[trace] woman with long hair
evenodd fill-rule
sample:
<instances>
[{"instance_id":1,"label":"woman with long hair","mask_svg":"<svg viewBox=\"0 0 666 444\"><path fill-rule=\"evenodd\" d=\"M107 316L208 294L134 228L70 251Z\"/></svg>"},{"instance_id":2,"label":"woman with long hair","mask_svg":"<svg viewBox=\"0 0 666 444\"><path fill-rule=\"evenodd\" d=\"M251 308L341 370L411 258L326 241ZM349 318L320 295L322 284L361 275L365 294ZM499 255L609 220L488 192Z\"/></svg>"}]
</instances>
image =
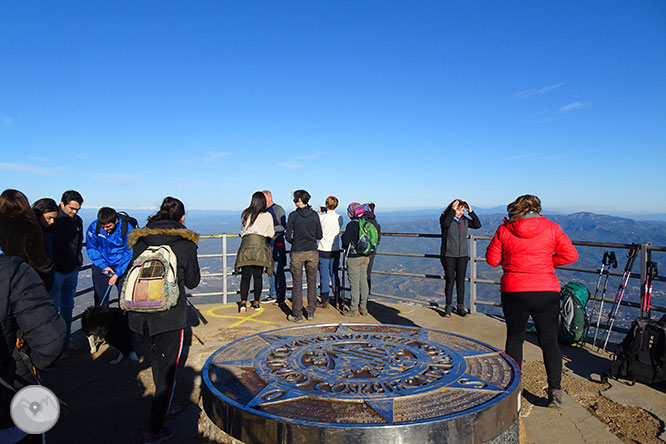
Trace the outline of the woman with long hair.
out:
<instances>
[{"instance_id":1,"label":"woman with long hair","mask_svg":"<svg viewBox=\"0 0 666 444\"><path fill-rule=\"evenodd\" d=\"M43 282L48 286L52 281L55 268L53 263L46 253L41 227L25 195L20 191L13 189L7 189L0 194L0 247L6 255L21 257L26 262L37 271Z\"/></svg>"},{"instance_id":2,"label":"woman with long hair","mask_svg":"<svg viewBox=\"0 0 666 444\"><path fill-rule=\"evenodd\" d=\"M468 228L475 229L481 228L481 222L471 208L470 204L460 199L454 199L447 207L440 217L440 223L442 238L440 256L446 279L445 290L446 305L444 316L450 316L452 311L452 297L454 282L457 290L457 302L456 313L461 316L466 316L467 312L464 301L464 287L467 265L469 258L467 235ZM463 214L467 211L467 216Z\"/></svg>"},{"instance_id":3,"label":"woman with long hair","mask_svg":"<svg viewBox=\"0 0 666 444\"><path fill-rule=\"evenodd\" d=\"M550 406L561 408L562 396L561 385L562 359L558 341L560 286L558 279L554 272L555 267L575 262L578 256L575 247L559 226L541 215L541 200L535 195L522 195L507 206L508 218L498 228L486 251L486 262L494 267L501 265L504 272L500 280L501 301L507 328L506 353L513 358L518 365L522 366L522 360L527 320L531 316L536 327L539 344L542 351L548 382L547 394Z\"/></svg>"},{"instance_id":4,"label":"woman with long hair","mask_svg":"<svg viewBox=\"0 0 666 444\"><path fill-rule=\"evenodd\" d=\"M187 229L184 224L185 216L185 208L181 201L172 197L165 197L159 211L149 219L145 227L132 230L129 236L128 244L133 250L133 259L135 259L150 246L168 245L176 256L177 262L176 276L178 280L179 294L176 305L165 311L145 312L127 311L130 328L143 337L148 346L155 390L151 411L149 428L144 437L147 443L161 442L173 436L175 430L170 426L165 426L164 421L173 400L177 369L180 365L184 334L184 330L187 326L187 304L185 287L193 290L200 282L200 271L197 256L197 247L199 235Z\"/></svg>"},{"instance_id":5,"label":"woman with long hair","mask_svg":"<svg viewBox=\"0 0 666 444\"><path fill-rule=\"evenodd\" d=\"M262 289L262 275L265 268L272 277L273 263L273 256L269 244L275 233L273 219L266 207L266 198L263 192L257 191L252 196L250 204L241 214L241 242L235 262L235 269L241 271L241 280L240 287L241 299L239 307L239 311L243 312L247 311L247 302L251 277L254 281L254 299L252 303L252 308L260 311L260 300Z\"/></svg>"},{"instance_id":6,"label":"woman with long hair","mask_svg":"<svg viewBox=\"0 0 666 444\"><path fill-rule=\"evenodd\" d=\"M43 198L36 201L32 204L32 209L41 228L45 251L48 258L52 261L54 260L53 236L52 225L53 225L58 213L58 206L54 199L48 198ZM49 281L45 283L49 292L53 284L53 279L49 279Z\"/></svg>"}]
</instances>

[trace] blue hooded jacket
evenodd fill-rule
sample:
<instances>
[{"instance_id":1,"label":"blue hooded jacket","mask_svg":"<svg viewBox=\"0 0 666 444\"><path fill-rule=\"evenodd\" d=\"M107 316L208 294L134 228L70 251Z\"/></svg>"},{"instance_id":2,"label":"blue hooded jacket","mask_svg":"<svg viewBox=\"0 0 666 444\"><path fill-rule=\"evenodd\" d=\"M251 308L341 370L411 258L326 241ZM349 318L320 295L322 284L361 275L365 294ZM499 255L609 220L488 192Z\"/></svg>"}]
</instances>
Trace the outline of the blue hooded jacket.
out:
<instances>
[{"instance_id":1,"label":"blue hooded jacket","mask_svg":"<svg viewBox=\"0 0 666 444\"><path fill-rule=\"evenodd\" d=\"M134 227L122 218L118 218L118 223L115 229L110 234L100 227L99 232L97 230L97 220L93 221L89 226L86 233L86 247L88 256L93 264L103 270L105 267L111 267L118 276L122 276L132 259L133 252L128 246L128 241L129 235ZM123 240L121 223L128 223L127 232Z\"/></svg>"}]
</instances>

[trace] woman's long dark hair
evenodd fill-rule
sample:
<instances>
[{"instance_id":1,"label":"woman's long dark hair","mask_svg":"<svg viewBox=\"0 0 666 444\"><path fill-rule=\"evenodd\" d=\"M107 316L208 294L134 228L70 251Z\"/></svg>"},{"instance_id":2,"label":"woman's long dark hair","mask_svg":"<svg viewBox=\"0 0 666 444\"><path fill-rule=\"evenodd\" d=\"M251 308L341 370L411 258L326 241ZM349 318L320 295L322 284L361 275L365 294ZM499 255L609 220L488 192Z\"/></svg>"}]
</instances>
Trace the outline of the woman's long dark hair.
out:
<instances>
[{"instance_id":1,"label":"woman's long dark hair","mask_svg":"<svg viewBox=\"0 0 666 444\"><path fill-rule=\"evenodd\" d=\"M153 216L148 218L148 222L156 221L161 220L168 220L179 221L185 214L185 210L184 205L179 199L169 196L164 198L159 211Z\"/></svg>"},{"instance_id":2,"label":"woman's long dark hair","mask_svg":"<svg viewBox=\"0 0 666 444\"><path fill-rule=\"evenodd\" d=\"M54 199L48 198L42 198L32 203L32 209L35 215L39 222L45 213L53 212L57 212L58 206Z\"/></svg>"},{"instance_id":3,"label":"woman's long dark hair","mask_svg":"<svg viewBox=\"0 0 666 444\"><path fill-rule=\"evenodd\" d=\"M263 192L257 191L252 196L251 202L248 208L243 211L241 216L242 226L249 226L253 224L256 220L259 214L267 211L266 206L266 200L265 196Z\"/></svg>"},{"instance_id":4,"label":"woman's long dark hair","mask_svg":"<svg viewBox=\"0 0 666 444\"><path fill-rule=\"evenodd\" d=\"M19 216L24 218L30 222L40 226L26 196L20 191L13 189L7 189L0 194L0 214L15 217Z\"/></svg>"}]
</instances>

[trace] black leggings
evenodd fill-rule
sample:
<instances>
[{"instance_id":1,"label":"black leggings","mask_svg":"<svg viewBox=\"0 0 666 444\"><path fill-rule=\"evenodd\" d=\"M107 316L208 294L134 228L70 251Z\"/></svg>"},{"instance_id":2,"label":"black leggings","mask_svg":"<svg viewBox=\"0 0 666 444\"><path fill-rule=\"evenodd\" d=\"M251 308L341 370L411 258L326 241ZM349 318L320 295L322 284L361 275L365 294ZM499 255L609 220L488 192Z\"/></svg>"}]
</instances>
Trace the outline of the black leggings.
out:
<instances>
[{"instance_id":1,"label":"black leggings","mask_svg":"<svg viewBox=\"0 0 666 444\"><path fill-rule=\"evenodd\" d=\"M530 315L533 320L536 328L539 345L542 351L549 389L561 389L562 359L558 341L559 315L559 302L560 296L558 292L548 291L533 291L531 292L501 292L502 306L507 328L506 353L515 360L518 365L522 367L523 345L526 334L526 325Z\"/></svg>"},{"instance_id":2,"label":"black leggings","mask_svg":"<svg viewBox=\"0 0 666 444\"><path fill-rule=\"evenodd\" d=\"M241 268L241 275L240 292L242 301L247 301L249 290L251 277L254 277L254 301L260 301L262 290L262 280L263 266L245 266Z\"/></svg>"},{"instance_id":3,"label":"black leggings","mask_svg":"<svg viewBox=\"0 0 666 444\"><path fill-rule=\"evenodd\" d=\"M446 305L452 305L452 300L453 286L455 281L457 293L457 304L462 306L464 303L465 280L468 257L444 257L441 261L444 269L446 282L445 287Z\"/></svg>"}]
</instances>

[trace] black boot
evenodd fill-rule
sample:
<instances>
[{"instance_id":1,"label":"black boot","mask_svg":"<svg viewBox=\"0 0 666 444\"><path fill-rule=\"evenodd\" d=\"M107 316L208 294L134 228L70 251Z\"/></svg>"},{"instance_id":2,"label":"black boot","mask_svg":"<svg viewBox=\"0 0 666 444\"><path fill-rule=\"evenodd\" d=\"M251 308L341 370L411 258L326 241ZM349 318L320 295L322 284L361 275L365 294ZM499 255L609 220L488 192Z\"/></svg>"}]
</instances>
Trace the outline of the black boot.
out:
<instances>
[{"instance_id":1,"label":"black boot","mask_svg":"<svg viewBox=\"0 0 666 444\"><path fill-rule=\"evenodd\" d=\"M458 304L456 310L456 312L459 316L464 317L467 315L467 311L464 305L460 304Z\"/></svg>"}]
</instances>

